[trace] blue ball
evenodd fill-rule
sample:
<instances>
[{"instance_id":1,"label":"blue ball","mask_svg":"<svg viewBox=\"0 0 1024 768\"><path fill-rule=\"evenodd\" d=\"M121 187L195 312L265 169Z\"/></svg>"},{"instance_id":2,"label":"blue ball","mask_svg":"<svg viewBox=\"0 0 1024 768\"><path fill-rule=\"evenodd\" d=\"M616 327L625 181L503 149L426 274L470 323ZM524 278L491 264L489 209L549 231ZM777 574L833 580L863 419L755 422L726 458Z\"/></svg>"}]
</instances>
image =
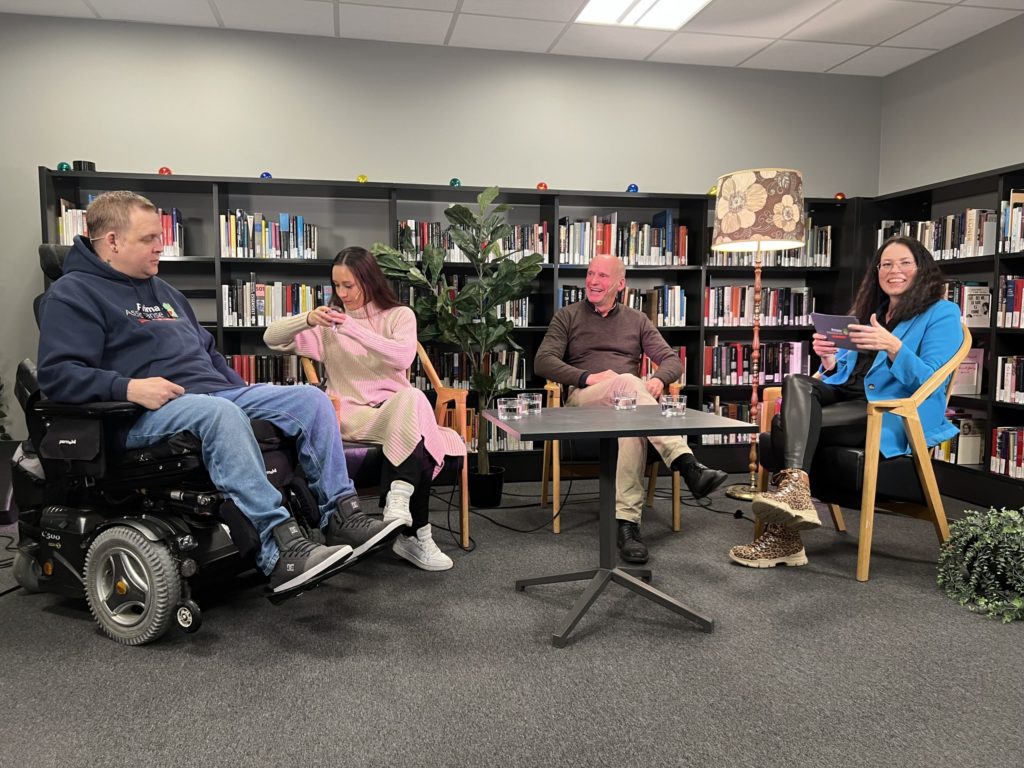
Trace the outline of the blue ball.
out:
<instances>
[{"instance_id":1,"label":"blue ball","mask_svg":"<svg viewBox=\"0 0 1024 768\"><path fill-rule=\"evenodd\" d=\"M265 171L260 174L260 178L265 179L269 179L273 178L271 173L267 171Z\"/></svg>"},{"instance_id":2,"label":"blue ball","mask_svg":"<svg viewBox=\"0 0 1024 768\"><path fill-rule=\"evenodd\" d=\"M637 184L633 183L629 184L626 191L632 193L638 192L639 188Z\"/></svg>"}]
</instances>

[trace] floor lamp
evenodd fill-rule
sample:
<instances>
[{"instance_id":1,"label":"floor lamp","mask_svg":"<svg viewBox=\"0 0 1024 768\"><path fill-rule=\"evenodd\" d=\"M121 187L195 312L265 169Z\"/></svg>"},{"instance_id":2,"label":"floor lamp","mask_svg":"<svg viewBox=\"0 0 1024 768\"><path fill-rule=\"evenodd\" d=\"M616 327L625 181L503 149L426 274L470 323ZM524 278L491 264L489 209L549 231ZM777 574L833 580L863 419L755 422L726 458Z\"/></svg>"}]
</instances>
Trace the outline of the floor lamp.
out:
<instances>
[{"instance_id":1,"label":"floor lamp","mask_svg":"<svg viewBox=\"0 0 1024 768\"><path fill-rule=\"evenodd\" d=\"M754 279L753 336L750 366L751 396L751 422L759 425L759 398L762 253L803 247L805 239L804 207L801 172L789 169L756 169L735 172L719 177L711 250L730 252L754 252ZM750 480L748 485L732 485L725 491L730 498L750 501L757 491L757 433L752 436L749 458Z\"/></svg>"}]
</instances>

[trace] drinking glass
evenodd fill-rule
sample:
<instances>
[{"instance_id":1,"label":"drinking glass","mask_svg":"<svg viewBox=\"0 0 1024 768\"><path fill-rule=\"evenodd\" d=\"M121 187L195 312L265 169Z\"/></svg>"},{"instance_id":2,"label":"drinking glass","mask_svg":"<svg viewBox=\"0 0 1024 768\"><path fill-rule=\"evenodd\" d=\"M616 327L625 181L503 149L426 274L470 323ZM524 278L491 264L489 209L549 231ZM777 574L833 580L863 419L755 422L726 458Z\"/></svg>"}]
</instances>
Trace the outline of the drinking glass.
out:
<instances>
[{"instance_id":1,"label":"drinking glass","mask_svg":"<svg viewBox=\"0 0 1024 768\"><path fill-rule=\"evenodd\" d=\"M497 400L498 406L498 414L500 419L504 421L518 420L521 416L520 403L517 398L501 398Z\"/></svg>"},{"instance_id":2,"label":"drinking glass","mask_svg":"<svg viewBox=\"0 0 1024 768\"><path fill-rule=\"evenodd\" d=\"M637 402L635 393L626 393L613 396L613 406L615 410L635 410L637 406Z\"/></svg>"},{"instance_id":3,"label":"drinking glass","mask_svg":"<svg viewBox=\"0 0 1024 768\"><path fill-rule=\"evenodd\" d=\"M670 417L677 415L677 410L679 407L679 397L674 395L663 395L661 399L661 416Z\"/></svg>"},{"instance_id":4,"label":"drinking glass","mask_svg":"<svg viewBox=\"0 0 1024 768\"><path fill-rule=\"evenodd\" d=\"M520 404L520 409L523 415L535 415L541 413L543 399L543 395L539 393L520 393L517 398Z\"/></svg>"}]
</instances>

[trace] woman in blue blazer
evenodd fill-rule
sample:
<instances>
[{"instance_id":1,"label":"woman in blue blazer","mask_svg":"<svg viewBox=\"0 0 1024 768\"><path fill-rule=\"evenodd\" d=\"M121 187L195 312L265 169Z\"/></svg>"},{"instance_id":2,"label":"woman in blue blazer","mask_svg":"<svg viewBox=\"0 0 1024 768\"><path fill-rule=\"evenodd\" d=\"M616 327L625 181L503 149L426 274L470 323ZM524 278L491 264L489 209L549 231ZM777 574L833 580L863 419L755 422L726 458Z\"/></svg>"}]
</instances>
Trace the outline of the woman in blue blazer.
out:
<instances>
[{"instance_id":1,"label":"woman in blue blazer","mask_svg":"<svg viewBox=\"0 0 1024 768\"><path fill-rule=\"evenodd\" d=\"M781 417L773 427L772 442L779 450L782 468L777 489L756 495L752 510L766 524L762 535L750 544L731 548L731 560L752 567L772 567L778 564L803 565L808 562L798 530L820 526L820 521L812 501L807 473L818 445L863 446L866 438L866 401L908 397L956 353L963 339L959 307L944 299L944 278L929 251L915 238L893 237L879 247L862 282L850 313L862 321L849 327L849 336L856 349L839 349L818 332L813 335L813 350L821 358L820 379L794 373L784 378ZM918 408L927 445L934 445L957 434L957 429L945 417L945 392L940 387ZM887 413L883 418L880 452L886 458L911 452L899 418Z\"/></svg>"}]
</instances>

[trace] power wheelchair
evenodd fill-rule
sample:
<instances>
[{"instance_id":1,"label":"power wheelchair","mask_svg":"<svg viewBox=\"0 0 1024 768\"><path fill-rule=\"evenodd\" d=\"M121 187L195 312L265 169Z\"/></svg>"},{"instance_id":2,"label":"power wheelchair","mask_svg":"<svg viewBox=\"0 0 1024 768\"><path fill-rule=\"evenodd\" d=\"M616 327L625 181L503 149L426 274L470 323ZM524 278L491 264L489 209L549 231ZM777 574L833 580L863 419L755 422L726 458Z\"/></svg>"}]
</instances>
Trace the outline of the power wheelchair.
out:
<instances>
[{"instance_id":1,"label":"power wheelchair","mask_svg":"<svg viewBox=\"0 0 1024 768\"><path fill-rule=\"evenodd\" d=\"M71 405L48 401L40 394L34 364L26 359L18 367L14 393L25 414L29 437L16 453L12 463L13 497L19 511L19 543L14 562L15 580L28 592L52 592L74 598L85 598L98 625L113 640L128 646L156 641L175 623L188 633L199 630L203 614L191 595L194 580L254 568L259 539L252 525L230 499L213 485L202 463L200 442L186 431L150 447L124 451L122 437L142 408L130 402L111 402ZM303 476L292 443L267 421L251 422L263 454L268 478L281 492L284 505L313 538L319 536L319 507ZM51 281L60 277L67 248L47 245L40 247L41 267ZM290 593L267 594L274 603L290 598L337 572L333 569ZM373 471L365 446L352 446L363 475Z\"/></svg>"}]
</instances>

